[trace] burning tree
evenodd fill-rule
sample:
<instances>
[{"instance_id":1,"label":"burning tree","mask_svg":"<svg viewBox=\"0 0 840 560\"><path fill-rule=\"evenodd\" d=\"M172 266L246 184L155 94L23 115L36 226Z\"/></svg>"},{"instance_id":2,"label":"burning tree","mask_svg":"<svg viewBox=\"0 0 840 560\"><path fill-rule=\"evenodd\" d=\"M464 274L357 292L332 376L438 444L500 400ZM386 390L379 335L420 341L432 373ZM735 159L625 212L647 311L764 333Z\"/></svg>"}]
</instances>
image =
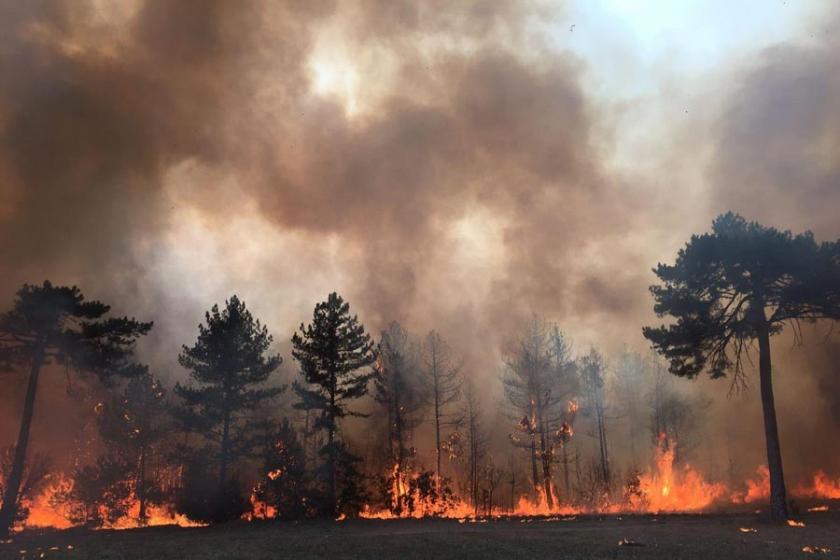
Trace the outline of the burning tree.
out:
<instances>
[{"instance_id":1,"label":"burning tree","mask_svg":"<svg viewBox=\"0 0 840 560\"><path fill-rule=\"evenodd\" d=\"M193 458L182 491L179 508L191 518L203 521L221 521L238 518L245 511L236 511L245 504L237 496L237 482L229 476L229 469L237 460L251 452L257 443L254 430L246 414L281 393L286 387L266 387L265 383L282 362L281 356L267 353L272 341L266 326L255 320L242 301L233 295L222 311L216 304L205 315L206 324L200 325L197 341L192 347L184 346L179 357L180 364L190 371L190 376L198 385L176 385L175 392L184 402L179 414L187 430L198 433L211 444ZM217 466L215 482L208 481L206 458L211 459Z\"/></svg>"},{"instance_id":2,"label":"burning tree","mask_svg":"<svg viewBox=\"0 0 840 560\"><path fill-rule=\"evenodd\" d=\"M0 535L6 535L17 518L29 439L41 367L51 363L64 364L69 369L95 372L103 380L115 375L133 376L145 371L145 367L132 362L135 341L148 332L153 325L126 318L105 318L111 307L98 301L86 301L78 287L54 286L46 280L41 286L25 285L18 291L12 309L0 316L0 362L9 365L29 365L29 376L18 438L10 471L4 487L3 502L0 512Z\"/></svg>"},{"instance_id":3,"label":"burning tree","mask_svg":"<svg viewBox=\"0 0 840 560\"><path fill-rule=\"evenodd\" d=\"M511 440L515 445L528 447L530 451L533 483L536 492L544 495L549 509L553 507L552 466L554 459L555 432L562 427L563 411L572 388L573 368L568 353L568 347L559 329L544 322L535 316L529 324L525 332L505 359L506 369L502 378L506 399L521 418L518 424L518 431L527 437L525 443L516 435L511 435ZM538 463L541 467L543 488L541 490Z\"/></svg>"},{"instance_id":4,"label":"burning tree","mask_svg":"<svg viewBox=\"0 0 840 560\"><path fill-rule=\"evenodd\" d=\"M273 517L280 519L298 519L308 516L311 490L309 477L306 470L304 450L292 425L288 418L284 418L278 427L265 454L265 478L256 488L256 498L272 508Z\"/></svg>"},{"instance_id":5,"label":"burning tree","mask_svg":"<svg viewBox=\"0 0 840 560\"><path fill-rule=\"evenodd\" d=\"M770 337L782 331L786 322L792 325L798 338L798 322L840 318L840 243L817 244L810 232L795 235L747 221L739 215L728 213L714 220L711 233L694 236L678 254L675 265L659 264L654 271L663 284L651 286L657 316L673 316L677 321L667 326L645 327L643 333L657 350L670 361L669 370L675 375L693 378L705 370L715 379L733 373L733 387L742 387L744 380L743 357L750 346L757 341L759 354L759 373L771 491L771 512L774 517L783 519L788 517L786 494L773 393Z\"/></svg>"},{"instance_id":6,"label":"burning tree","mask_svg":"<svg viewBox=\"0 0 840 560\"><path fill-rule=\"evenodd\" d=\"M44 488L49 483L51 462L45 455L36 454L34 458L28 461L21 480L19 492L17 514L12 524L25 521L29 514L29 505ZM14 459L14 446L9 446L0 453L0 496L5 495L6 489L5 482L8 478L11 471Z\"/></svg>"},{"instance_id":7,"label":"burning tree","mask_svg":"<svg viewBox=\"0 0 840 560\"><path fill-rule=\"evenodd\" d=\"M398 323L394 322L382 334L378 349L379 358L374 379L374 398L385 410L387 422L386 431L386 442L394 467L390 475L395 479L393 487L401 488L404 484L414 450L410 443L413 429L421 422L421 409L425 406L426 400L420 381L418 365L418 349L411 344L407 334ZM391 510L398 515L402 513L403 505L403 492L397 492L391 498Z\"/></svg>"},{"instance_id":8,"label":"burning tree","mask_svg":"<svg viewBox=\"0 0 840 560\"><path fill-rule=\"evenodd\" d=\"M452 425L454 420L447 409L461 397L460 365L455 363L449 346L436 331L431 331L426 338L424 353L424 371L430 388L434 419L435 441L435 475L437 480L441 481L441 457L444 443L441 439L441 428L446 425Z\"/></svg>"},{"instance_id":9,"label":"burning tree","mask_svg":"<svg viewBox=\"0 0 840 560\"><path fill-rule=\"evenodd\" d=\"M355 461L340 440L339 420L348 416L363 416L348 408L349 402L366 394L368 382L373 375L373 371L359 372L374 365L377 358L373 343L356 316L350 316L349 305L337 293L331 293L327 300L315 306L312 323L305 327L302 323L299 332L292 337L293 357L300 363L300 372L306 384L295 382L292 387L301 400L295 404L295 408L319 412L312 428L326 432L327 441L320 451L326 458L325 468L321 473L326 480L326 503L323 509L329 517L338 516L339 494L339 474L343 474L342 495L354 502L352 489L357 485Z\"/></svg>"},{"instance_id":10,"label":"burning tree","mask_svg":"<svg viewBox=\"0 0 840 560\"><path fill-rule=\"evenodd\" d=\"M108 522L112 524L128 514L132 501L132 482L126 474L132 467L123 457L118 455L102 455L92 464L76 468L72 474L72 479L59 485L58 490L49 498L52 506L64 506L65 514L72 523L92 527L100 527Z\"/></svg>"},{"instance_id":11,"label":"burning tree","mask_svg":"<svg viewBox=\"0 0 840 560\"><path fill-rule=\"evenodd\" d=\"M121 457L125 466L123 477L130 473L132 493L138 504L137 519L141 525L147 522L147 507L150 501L158 502L163 498L161 490L156 482L157 474L153 470L150 477L150 465L153 458L162 456L159 446L165 442L171 427L166 392L159 380L150 374L144 373L128 382L123 392L104 404L98 417L99 430L102 437L111 448L113 454Z\"/></svg>"}]
</instances>

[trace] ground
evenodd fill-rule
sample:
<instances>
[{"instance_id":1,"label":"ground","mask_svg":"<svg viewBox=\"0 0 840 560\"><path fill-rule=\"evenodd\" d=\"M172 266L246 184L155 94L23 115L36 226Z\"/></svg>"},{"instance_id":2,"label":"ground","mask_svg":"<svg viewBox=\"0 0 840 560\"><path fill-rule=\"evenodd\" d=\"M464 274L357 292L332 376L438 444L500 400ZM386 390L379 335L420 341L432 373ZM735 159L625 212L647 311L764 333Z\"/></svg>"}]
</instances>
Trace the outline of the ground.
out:
<instances>
[{"instance_id":1,"label":"ground","mask_svg":"<svg viewBox=\"0 0 840 560\"><path fill-rule=\"evenodd\" d=\"M504 559L527 558L536 560L641 558L660 559L788 559L827 555L818 551L814 555L802 551L805 546L829 548L828 557L840 556L840 512L828 511L801 515L806 527L790 527L772 523L760 514L580 517L575 519L510 519L473 523L454 520L419 520L282 523L246 523L210 528L161 527L120 531L95 531L75 530L44 532L26 532L17 536L12 543L0 544L0 559L70 558L75 559L251 559L288 558L297 560L373 558L377 560L435 558L472 559ZM633 546L618 546L621 539L628 539L638 544ZM739 528L751 528L756 532L742 532Z\"/></svg>"}]
</instances>

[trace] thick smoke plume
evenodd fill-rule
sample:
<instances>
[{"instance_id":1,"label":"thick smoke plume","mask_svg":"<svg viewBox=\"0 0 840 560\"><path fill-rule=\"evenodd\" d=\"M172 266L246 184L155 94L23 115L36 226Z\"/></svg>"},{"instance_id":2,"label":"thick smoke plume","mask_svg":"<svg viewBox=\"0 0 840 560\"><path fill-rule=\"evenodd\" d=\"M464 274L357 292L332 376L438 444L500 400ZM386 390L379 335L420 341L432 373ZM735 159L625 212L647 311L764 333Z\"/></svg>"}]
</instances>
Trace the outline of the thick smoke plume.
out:
<instances>
[{"instance_id":1,"label":"thick smoke plume","mask_svg":"<svg viewBox=\"0 0 840 560\"><path fill-rule=\"evenodd\" d=\"M642 350L640 326L653 320L647 288L655 262L672 259L680 243L719 212L730 208L771 225L814 230L823 239L840 237L838 148L839 50L832 41L770 49L725 96L709 141L713 146L702 213L682 202L678 183L663 195L654 178L618 173L605 164L611 148L613 113L586 93L584 61L550 41L546 29L565 20L562 5L492 1L474 3L414 2L225 2L138 2L5 2L0 8L0 294L5 308L21 282L78 283L88 295L114 304L117 312L157 321L141 355L166 380L183 378L174 361L180 344L191 342L204 310L237 292L268 326L285 354L292 331L330 290L339 290L374 333L396 319L418 334L435 327L463 355L469 376L496 381L503 346L534 311L556 320L584 353L592 343L614 353L625 343ZM789 372L779 396L788 441L797 427L793 398L821 400L837 385L836 350L792 349ZM0 397L15 419L20 385ZM0 436L9 443L17 423L4 415ZM754 440L760 426L756 415L742 440ZM826 398L825 414L837 417L838 403ZM725 393L723 387L696 384L692 390ZM60 386L42 399L60 398Z\"/></svg>"}]
</instances>

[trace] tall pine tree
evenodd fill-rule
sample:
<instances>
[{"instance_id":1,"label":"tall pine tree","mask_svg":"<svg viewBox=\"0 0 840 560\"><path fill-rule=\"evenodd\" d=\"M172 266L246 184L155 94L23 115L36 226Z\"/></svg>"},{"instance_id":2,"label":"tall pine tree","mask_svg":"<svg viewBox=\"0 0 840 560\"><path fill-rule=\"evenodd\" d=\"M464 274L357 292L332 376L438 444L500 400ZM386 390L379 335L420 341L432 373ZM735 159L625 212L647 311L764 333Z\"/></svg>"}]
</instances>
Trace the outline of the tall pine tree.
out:
<instances>
[{"instance_id":1,"label":"tall pine tree","mask_svg":"<svg viewBox=\"0 0 840 560\"><path fill-rule=\"evenodd\" d=\"M273 340L266 327L253 317L241 300L234 294L221 311L216 304L205 316L205 324L199 326L199 335L193 347L184 346L179 357L180 364L188 370L195 385L176 385L175 392L184 402L181 417L188 429L199 433L211 442L210 457L217 466L217 497L221 499L233 485L229 470L238 460L252 451L257 444L258 436L247 415L266 401L280 394L286 387L271 387L264 384L283 361L278 354L269 354L268 350ZM229 517L223 511L213 511L215 506L211 503L208 507L209 520L217 521Z\"/></svg>"},{"instance_id":2,"label":"tall pine tree","mask_svg":"<svg viewBox=\"0 0 840 560\"><path fill-rule=\"evenodd\" d=\"M301 324L299 333L295 333L292 339L294 358L300 363L300 372L306 384L295 382L292 387L301 400L294 406L299 409L314 411L318 414L313 429L325 431L327 440L320 452L326 459L324 474L326 485L325 513L333 518L339 513L339 493L346 495L345 489L339 489L338 478L340 468L353 465L340 439L339 422L344 417L362 415L349 409L350 402L366 394L368 383L373 374L372 370L362 371L373 365L376 359L373 342L355 315L350 316L349 305L337 293L331 293L327 300L315 306L312 323L307 326ZM353 468L343 468L348 472L353 472Z\"/></svg>"},{"instance_id":3,"label":"tall pine tree","mask_svg":"<svg viewBox=\"0 0 840 560\"><path fill-rule=\"evenodd\" d=\"M133 376L145 371L145 367L133 362L133 351L136 340L148 332L153 325L126 318L105 318L111 307L98 301L86 301L78 287L54 286L46 280L42 285L24 285L18 292L11 310L0 315L0 365L29 367L28 382L17 442L11 468L4 489L2 506L0 510L0 538L4 538L17 518L29 439L40 374L43 366L52 363L64 364L70 369L93 372L103 379L116 375Z\"/></svg>"}]
</instances>

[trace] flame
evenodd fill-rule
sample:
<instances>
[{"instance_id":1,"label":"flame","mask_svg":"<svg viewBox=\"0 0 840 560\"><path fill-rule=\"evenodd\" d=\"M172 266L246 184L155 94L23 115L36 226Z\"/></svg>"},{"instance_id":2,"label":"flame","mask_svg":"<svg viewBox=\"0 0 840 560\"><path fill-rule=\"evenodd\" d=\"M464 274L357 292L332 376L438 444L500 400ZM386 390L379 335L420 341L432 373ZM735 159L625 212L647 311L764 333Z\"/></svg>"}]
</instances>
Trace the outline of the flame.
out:
<instances>
[{"instance_id":1,"label":"flame","mask_svg":"<svg viewBox=\"0 0 840 560\"><path fill-rule=\"evenodd\" d=\"M737 492L732 494L732 503L739 504L764 503L769 501L770 493L769 470L766 465L760 465L757 469L755 478L747 479L745 483L747 491L739 493Z\"/></svg>"},{"instance_id":2,"label":"flame","mask_svg":"<svg viewBox=\"0 0 840 560\"><path fill-rule=\"evenodd\" d=\"M724 484L706 482L700 473L687 464L680 469L674 469L676 442L669 442L663 433L660 437L655 456L655 469L639 476L639 492L632 494L629 499L632 510L651 513L670 512L693 512L707 509L727 494L726 488Z\"/></svg>"},{"instance_id":3,"label":"flame","mask_svg":"<svg viewBox=\"0 0 840 560\"><path fill-rule=\"evenodd\" d=\"M545 521L569 520L580 514L657 513L702 512L727 504L744 505L769 501L769 471L765 465L759 466L752 477L745 479L742 490L731 490L721 483L707 480L689 464L675 464L676 442L662 435L658 441L650 467L628 484L622 497L607 491L584 504L569 501L568 496L560 496L553 484L549 485L552 499L548 501L543 484L526 495L519 496L512 509L494 506L490 516L543 517ZM395 464L389 471L391 497L402 504L410 503L411 507L404 507L397 513L383 506L365 505L361 513L362 518L380 519L438 517L479 523L487 512L462 498L452 497L445 500L422 494L417 483L420 476L429 476L405 471ZM59 473L49 475L48 482L37 496L26 499L23 504L28 510L28 517L18 530L26 528L50 528L63 529L71 527L68 512L54 497L59 491L72 487L72 480ZM102 527L110 529L128 529L143 526L167 525L200 526L165 506L148 505L146 523L139 522L139 503L135 500L124 517ZM791 495L814 499L840 499L840 479L834 479L822 471L817 471L810 480L796 486ZM275 508L259 500L256 487L250 496L252 512L243 517L247 520L273 518L276 514ZM828 505L809 507L808 512L828 512ZM283 475L282 469L267 473L267 479L273 480ZM805 527L801 521L792 520L787 523L792 527ZM751 527L739 527L742 533L757 532ZM568 405L571 412L577 407L572 400ZM337 521L345 519L342 514Z\"/></svg>"},{"instance_id":4,"label":"flame","mask_svg":"<svg viewBox=\"0 0 840 560\"><path fill-rule=\"evenodd\" d=\"M833 480L824 472L820 470L815 473L811 482L809 485L800 485L796 487L796 494L812 498L833 499L840 499L840 479Z\"/></svg>"},{"instance_id":5,"label":"flame","mask_svg":"<svg viewBox=\"0 0 840 560\"><path fill-rule=\"evenodd\" d=\"M474 507L459 499L445 505L438 501L422 495L416 488L412 490L409 480L417 478L418 474L410 473L404 473L400 468L399 464L395 464L391 471L391 494L393 498L405 503L409 497L412 502L412 509L405 508L398 514L388 509L378 508L369 505L365 505L359 517L370 519L421 518L428 517L455 518L463 519L474 516Z\"/></svg>"},{"instance_id":6,"label":"flame","mask_svg":"<svg viewBox=\"0 0 840 560\"><path fill-rule=\"evenodd\" d=\"M803 553L818 554L827 554L831 553L831 549L827 547L814 546L806 545L801 549Z\"/></svg>"}]
</instances>

